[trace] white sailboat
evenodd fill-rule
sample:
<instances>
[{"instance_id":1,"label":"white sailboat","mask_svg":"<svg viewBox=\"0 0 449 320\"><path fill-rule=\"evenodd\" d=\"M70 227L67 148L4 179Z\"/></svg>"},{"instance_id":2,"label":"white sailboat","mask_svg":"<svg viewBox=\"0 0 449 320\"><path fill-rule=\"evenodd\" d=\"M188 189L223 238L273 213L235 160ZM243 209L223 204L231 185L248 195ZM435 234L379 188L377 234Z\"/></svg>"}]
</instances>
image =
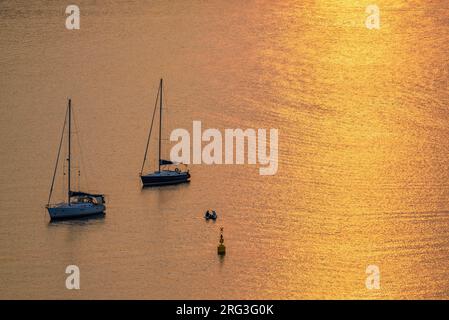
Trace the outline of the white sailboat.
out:
<instances>
[{"instance_id":1,"label":"white sailboat","mask_svg":"<svg viewBox=\"0 0 449 320\"><path fill-rule=\"evenodd\" d=\"M47 205L46 207L50 216L51 220L79 218L104 213L105 209L104 194L95 194L79 191L71 191L71 130L72 114L71 99L69 99L63 129L59 146L57 158L49 196ZM67 202L55 204L50 204L54 185L62 145L63 141L65 128L68 122L68 155L67 159L68 175L68 180L67 178L68 185Z\"/></svg>"}]
</instances>

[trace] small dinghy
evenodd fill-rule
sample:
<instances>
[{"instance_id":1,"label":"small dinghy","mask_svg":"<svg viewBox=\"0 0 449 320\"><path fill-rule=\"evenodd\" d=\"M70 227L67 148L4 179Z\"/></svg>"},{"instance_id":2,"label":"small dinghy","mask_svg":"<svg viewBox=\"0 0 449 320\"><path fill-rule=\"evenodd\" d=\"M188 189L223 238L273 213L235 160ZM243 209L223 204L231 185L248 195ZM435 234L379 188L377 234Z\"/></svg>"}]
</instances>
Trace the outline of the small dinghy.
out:
<instances>
[{"instance_id":1,"label":"small dinghy","mask_svg":"<svg viewBox=\"0 0 449 320\"><path fill-rule=\"evenodd\" d=\"M215 211L213 210L211 211L207 210L204 216L205 219L208 220L210 219L215 220L217 219L217 215Z\"/></svg>"},{"instance_id":2,"label":"small dinghy","mask_svg":"<svg viewBox=\"0 0 449 320\"><path fill-rule=\"evenodd\" d=\"M103 194L95 194L79 191L73 191L71 183L72 174L71 173L72 166L71 145L71 134L72 114L71 99L69 99L61 138L55 167L48 201L46 206L51 220L83 218L89 216L104 214L105 208L105 200ZM51 203L52 194L59 162L66 124L68 124L68 133L67 138L68 142L67 173L67 201L62 203L54 204ZM78 170L78 176L81 174Z\"/></svg>"}]
</instances>

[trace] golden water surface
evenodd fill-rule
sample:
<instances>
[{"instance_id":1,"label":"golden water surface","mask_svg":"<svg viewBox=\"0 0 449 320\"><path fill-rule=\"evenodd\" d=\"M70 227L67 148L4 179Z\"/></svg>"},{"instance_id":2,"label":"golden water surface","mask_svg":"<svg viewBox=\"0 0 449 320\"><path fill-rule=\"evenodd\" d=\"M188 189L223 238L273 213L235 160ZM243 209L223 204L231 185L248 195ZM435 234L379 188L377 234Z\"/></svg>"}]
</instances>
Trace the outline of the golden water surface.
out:
<instances>
[{"instance_id":1,"label":"golden water surface","mask_svg":"<svg viewBox=\"0 0 449 320\"><path fill-rule=\"evenodd\" d=\"M81 11L81 30L70 31L65 28L65 1L44 1L4 0L0 2L0 298L143 298L214 299L447 298L449 291L449 3L445 0L375 0L381 11L381 29L371 30L365 28L366 8L373 0L145 1L77 1ZM204 128L279 128L279 170L275 176L260 176L256 165L191 166L191 184L142 190L138 176L160 76L165 79L166 107L164 129L166 136L175 128L192 128L192 120L201 120ZM72 97L83 160L81 175L91 191L104 192L108 197L106 218L50 224L45 210L67 98ZM81 290L65 289L65 268L74 263L81 269ZM378 265L381 273L381 290L368 290L365 285L367 265ZM220 227L224 227L227 255L221 260L216 253ZM215 222L205 222L201 215L208 208L216 209L220 218ZM62 200L64 179L58 175L55 196ZM166 154L169 150L169 141L164 141Z\"/></svg>"}]
</instances>

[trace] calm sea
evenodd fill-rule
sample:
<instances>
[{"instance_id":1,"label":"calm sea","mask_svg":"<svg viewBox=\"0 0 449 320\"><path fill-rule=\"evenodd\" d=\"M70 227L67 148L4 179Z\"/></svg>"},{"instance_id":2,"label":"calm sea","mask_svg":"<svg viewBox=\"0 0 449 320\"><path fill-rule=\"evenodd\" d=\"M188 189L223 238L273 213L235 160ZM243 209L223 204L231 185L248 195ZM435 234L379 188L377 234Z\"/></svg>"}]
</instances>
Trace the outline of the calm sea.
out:
<instances>
[{"instance_id":1,"label":"calm sea","mask_svg":"<svg viewBox=\"0 0 449 320\"><path fill-rule=\"evenodd\" d=\"M449 288L449 8L447 0L376 0L381 12L381 30L367 30L365 7L374 1L309 0L261 1L111 1L80 0L81 30L69 31L65 27L67 1L1 0L0 11L0 298L186 299L421 298L448 298ZM203 128L279 128L279 170L275 176L260 176L257 165L191 166L191 184L142 190L138 175L141 164L160 76L165 80L164 137L177 127L191 130L194 119L202 121ZM68 96L72 98L79 140L81 184L107 195L107 212L104 218L50 224L45 208ZM76 264L81 270L81 290L65 289L66 265ZM377 265L380 270L380 290L368 290L365 285L367 265ZM220 259L215 250L223 226L227 255ZM63 199L64 176L58 174L54 200ZM205 222L201 215L210 207L220 214L216 222ZM164 153L169 151L171 141L164 141ZM152 142L149 158L157 156Z\"/></svg>"}]
</instances>

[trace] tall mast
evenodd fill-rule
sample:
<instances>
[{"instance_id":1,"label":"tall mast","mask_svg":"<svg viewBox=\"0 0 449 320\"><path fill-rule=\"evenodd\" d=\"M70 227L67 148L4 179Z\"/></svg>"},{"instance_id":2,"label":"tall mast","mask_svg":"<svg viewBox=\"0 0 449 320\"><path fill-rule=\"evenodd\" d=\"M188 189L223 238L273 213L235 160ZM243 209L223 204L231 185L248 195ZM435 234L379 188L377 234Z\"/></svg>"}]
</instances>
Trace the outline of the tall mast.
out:
<instances>
[{"instance_id":1,"label":"tall mast","mask_svg":"<svg viewBox=\"0 0 449 320\"><path fill-rule=\"evenodd\" d=\"M159 136L159 160L158 165L159 171L160 173L161 153L161 141L162 123L162 109L163 91L163 80L161 77L160 82L160 117Z\"/></svg>"},{"instance_id":2,"label":"tall mast","mask_svg":"<svg viewBox=\"0 0 449 320\"><path fill-rule=\"evenodd\" d=\"M68 160L68 203L70 206L71 180L71 100L69 97L68 104Z\"/></svg>"}]
</instances>

